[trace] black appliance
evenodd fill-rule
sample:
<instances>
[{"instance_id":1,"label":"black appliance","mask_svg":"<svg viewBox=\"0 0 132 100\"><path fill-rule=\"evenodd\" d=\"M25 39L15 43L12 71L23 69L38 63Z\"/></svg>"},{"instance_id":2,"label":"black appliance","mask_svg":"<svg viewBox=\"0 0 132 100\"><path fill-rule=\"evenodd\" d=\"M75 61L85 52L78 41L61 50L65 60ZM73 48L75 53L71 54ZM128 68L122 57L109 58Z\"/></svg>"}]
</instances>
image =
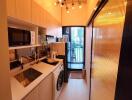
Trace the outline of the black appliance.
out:
<instances>
[{"instance_id":1,"label":"black appliance","mask_svg":"<svg viewBox=\"0 0 132 100\"><path fill-rule=\"evenodd\" d=\"M9 26L8 31L8 36L9 46L19 46L26 45L30 45L31 41L31 35L30 31L24 30L14 28L10 28Z\"/></svg>"},{"instance_id":2,"label":"black appliance","mask_svg":"<svg viewBox=\"0 0 132 100\"><path fill-rule=\"evenodd\" d=\"M64 69L64 82L68 82L70 71L68 69L68 51L69 43L65 43L65 55L57 55L56 58L61 59L63 59Z\"/></svg>"}]
</instances>

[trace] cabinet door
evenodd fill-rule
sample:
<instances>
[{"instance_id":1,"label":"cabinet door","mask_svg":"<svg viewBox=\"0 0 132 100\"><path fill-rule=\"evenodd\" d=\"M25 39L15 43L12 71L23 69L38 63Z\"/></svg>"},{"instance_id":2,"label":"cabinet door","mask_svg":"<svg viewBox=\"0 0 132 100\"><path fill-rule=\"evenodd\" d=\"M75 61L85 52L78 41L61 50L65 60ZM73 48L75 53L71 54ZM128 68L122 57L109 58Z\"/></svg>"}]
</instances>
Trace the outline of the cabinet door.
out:
<instances>
[{"instance_id":1,"label":"cabinet door","mask_svg":"<svg viewBox=\"0 0 132 100\"><path fill-rule=\"evenodd\" d=\"M16 0L7 0L7 12L8 16L13 17L17 16L16 15L15 8L16 10L16 6L15 3L16 5Z\"/></svg>"},{"instance_id":2,"label":"cabinet door","mask_svg":"<svg viewBox=\"0 0 132 100\"><path fill-rule=\"evenodd\" d=\"M51 15L51 13L50 15L47 11L46 14L46 26L47 30L46 34L49 35L55 36L54 35L54 30L53 17Z\"/></svg>"},{"instance_id":3,"label":"cabinet door","mask_svg":"<svg viewBox=\"0 0 132 100\"><path fill-rule=\"evenodd\" d=\"M52 26L52 18L50 14L46 11L46 24L47 28L53 27Z\"/></svg>"},{"instance_id":4,"label":"cabinet door","mask_svg":"<svg viewBox=\"0 0 132 100\"><path fill-rule=\"evenodd\" d=\"M30 22L31 20L31 0L16 0L16 14L17 18L22 20Z\"/></svg>"},{"instance_id":5,"label":"cabinet door","mask_svg":"<svg viewBox=\"0 0 132 100\"><path fill-rule=\"evenodd\" d=\"M48 76L40 83L39 88L39 100L53 100L53 90L52 77L53 79L52 74L51 74Z\"/></svg>"},{"instance_id":6,"label":"cabinet door","mask_svg":"<svg viewBox=\"0 0 132 100\"><path fill-rule=\"evenodd\" d=\"M38 87L37 87L31 91L23 100L39 100L39 96L38 93L39 95L38 88Z\"/></svg>"},{"instance_id":7,"label":"cabinet door","mask_svg":"<svg viewBox=\"0 0 132 100\"><path fill-rule=\"evenodd\" d=\"M45 11L42 7L40 10L40 24L42 27L46 27L46 16Z\"/></svg>"},{"instance_id":8,"label":"cabinet door","mask_svg":"<svg viewBox=\"0 0 132 100\"><path fill-rule=\"evenodd\" d=\"M40 21L40 6L34 1L36 0L32 0L32 12L31 19L33 24L37 25L41 24L39 23Z\"/></svg>"}]
</instances>

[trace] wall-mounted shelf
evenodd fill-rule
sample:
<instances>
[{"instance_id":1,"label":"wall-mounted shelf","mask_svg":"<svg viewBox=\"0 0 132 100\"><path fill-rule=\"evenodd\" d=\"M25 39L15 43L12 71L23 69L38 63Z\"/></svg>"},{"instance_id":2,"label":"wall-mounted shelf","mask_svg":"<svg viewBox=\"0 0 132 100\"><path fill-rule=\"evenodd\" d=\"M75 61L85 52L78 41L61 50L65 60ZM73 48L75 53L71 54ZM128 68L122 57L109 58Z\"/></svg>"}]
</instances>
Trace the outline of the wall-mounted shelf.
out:
<instances>
[{"instance_id":1,"label":"wall-mounted shelf","mask_svg":"<svg viewBox=\"0 0 132 100\"><path fill-rule=\"evenodd\" d=\"M28 48L37 47L42 45L40 44L36 44L38 45L32 45L22 46L10 47L9 46L9 50L19 49Z\"/></svg>"}]
</instances>

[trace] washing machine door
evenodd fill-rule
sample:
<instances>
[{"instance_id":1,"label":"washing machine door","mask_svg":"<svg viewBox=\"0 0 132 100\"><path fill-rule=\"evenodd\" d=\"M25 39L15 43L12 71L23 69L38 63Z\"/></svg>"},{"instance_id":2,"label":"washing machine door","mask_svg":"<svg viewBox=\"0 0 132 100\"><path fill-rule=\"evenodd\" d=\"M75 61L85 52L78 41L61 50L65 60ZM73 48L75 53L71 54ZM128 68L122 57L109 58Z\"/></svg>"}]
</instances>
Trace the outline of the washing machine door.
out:
<instances>
[{"instance_id":1,"label":"washing machine door","mask_svg":"<svg viewBox=\"0 0 132 100\"><path fill-rule=\"evenodd\" d=\"M58 77L57 82L56 88L58 92L60 89L61 89L64 81L64 71L61 71Z\"/></svg>"}]
</instances>

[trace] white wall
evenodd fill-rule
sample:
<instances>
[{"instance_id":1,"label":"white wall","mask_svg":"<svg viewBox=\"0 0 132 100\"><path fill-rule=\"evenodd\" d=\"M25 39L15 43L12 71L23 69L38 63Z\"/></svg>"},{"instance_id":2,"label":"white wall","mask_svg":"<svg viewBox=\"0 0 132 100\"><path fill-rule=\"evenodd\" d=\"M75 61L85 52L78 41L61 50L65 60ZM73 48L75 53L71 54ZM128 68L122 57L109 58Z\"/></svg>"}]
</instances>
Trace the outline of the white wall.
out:
<instances>
[{"instance_id":1,"label":"white wall","mask_svg":"<svg viewBox=\"0 0 132 100\"><path fill-rule=\"evenodd\" d=\"M7 22L6 7L6 0L0 0L0 53L1 51L0 56L0 100L11 100L11 90L10 86L9 71L9 67L10 69L9 64L9 60L8 41L7 26Z\"/></svg>"},{"instance_id":2,"label":"white wall","mask_svg":"<svg viewBox=\"0 0 132 100\"><path fill-rule=\"evenodd\" d=\"M86 52L85 56L86 54L85 58L85 62L86 74L86 78L87 82L88 90L90 90L90 67L91 53L91 46L92 32L92 24L86 28L86 39L85 43L86 41L85 46L85 52ZM89 94L88 93L88 95L89 95Z\"/></svg>"}]
</instances>

